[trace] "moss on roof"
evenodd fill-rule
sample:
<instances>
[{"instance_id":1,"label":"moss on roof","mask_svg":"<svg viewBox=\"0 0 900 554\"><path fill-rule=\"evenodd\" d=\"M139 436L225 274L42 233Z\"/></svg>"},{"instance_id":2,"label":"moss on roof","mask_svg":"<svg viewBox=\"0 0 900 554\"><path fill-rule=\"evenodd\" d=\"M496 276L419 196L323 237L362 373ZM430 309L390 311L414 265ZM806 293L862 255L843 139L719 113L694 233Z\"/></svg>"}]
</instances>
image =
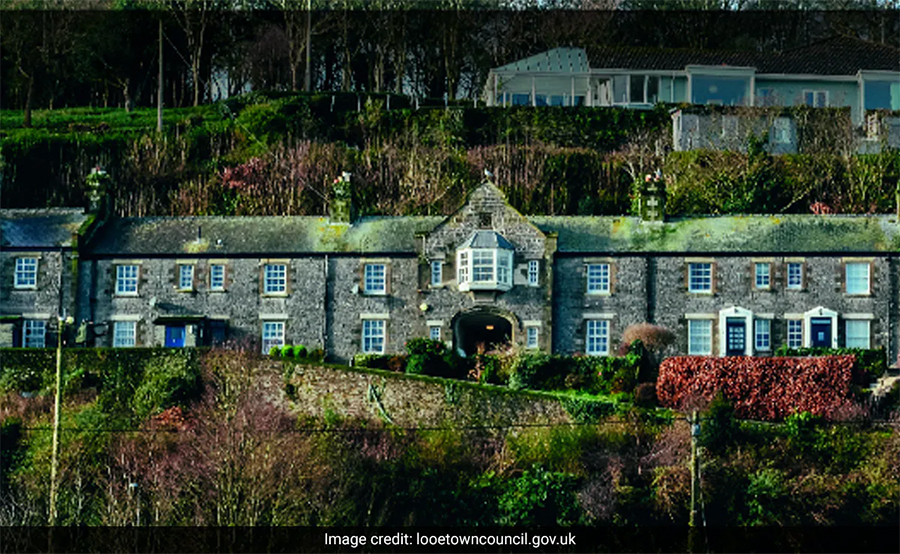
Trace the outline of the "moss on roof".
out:
<instances>
[{"instance_id":1,"label":"moss on roof","mask_svg":"<svg viewBox=\"0 0 900 554\"><path fill-rule=\"evenodd\" d=\"M77 233L88 217L81 208L47 208L45 209L6 209L0 210L0 246L11 248L48 248L71 247L73 235Z\"/></svg>"}]
</instances>

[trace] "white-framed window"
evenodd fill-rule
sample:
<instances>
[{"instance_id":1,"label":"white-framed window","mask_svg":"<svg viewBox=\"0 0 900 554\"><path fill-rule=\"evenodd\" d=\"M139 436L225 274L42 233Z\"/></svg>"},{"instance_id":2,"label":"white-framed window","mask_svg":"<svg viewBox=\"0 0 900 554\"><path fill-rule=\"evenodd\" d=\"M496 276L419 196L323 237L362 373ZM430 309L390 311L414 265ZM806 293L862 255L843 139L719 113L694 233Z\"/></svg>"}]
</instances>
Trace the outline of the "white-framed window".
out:
<instances>
[{"instance_id":1,"label":"white-framed window","mask_svg":"<svg viewBox=\"0 0 900 554\"><path fill-rule=\"evenodd\" d=\"M845 264L846 290L846 294L857 295L862 295L869 294L870 290L870 281L869 276L870 264L866 262L849 262Z\"/></svg>"},{"instance_id":2,"label":"white-framed window","mask_svg":"<svg viewBox=\"0 0 900 554\"><path fill-rule=\"evenodd\" d=\"M432 286L442 286L442 262L436 260L431 262L430 273Z\"/></svg>"},{"instance_id":3,"label":"white-framed window","mask_svg":"<svg viewBox=\"0 0 900 554\"><path fill-rule=\"evenodd\" d=\"M782 144L790 144L792 141L792 135L791 122L790 118L782 117L774 119L772 133L772 138L775 143Z\"/></svg>"},{"instance_id":4,"label":"white-framed window","mask_svg":"<svg viewBox=\"0 0 900 554\"><path fill-rule=\"evenodd\" d=\"M264 321L262 324L262 353L267 354L275 347L283 347L285 344L285 323L281 321Z\"/></svg>"},{"instance_id":5,"label":"white-framed window","mask_svg":"<svg viewBox=\"0 0 900 554\"><path fill-rule=\"evenodd\" d=\"M529 260L528 265L528 284L531 286L539 286L539 269L540 265L539 260Z\"/></svg>"},{"instance_id":6,"label":"white-framed window","mask_svg":"<svg viewBox=\"0 0 900 554\"><path fill-rule=\"evenodd\" d=\"M488 290L493 289L508 290L512 285L512 272L513 252L507 249L487 248L468 248L457 252L457 273L460 290Z\"/></svg>"},{"instance_id":7,"label":"white-framed window","mask_svg":"<svg viewBox=\"0 0 900 554\"><path fill-rule=\"evenodd\" d=\"M769 289L771 284L771 278L770 263L755 263L755 288L760 289Z\"/></svg>"},{"instance_id":8,"label":"white-framed window","mask_svg":"<svg viewBox=\"0 0 900 554\"><path fill-rule=\"evenodd\" d=\"M225 266L220 264L210 266L210 290L217 291L221 291L225 290Z\"/></svg>"},{"instance_id":9,"label":"white-framed window","mask_svg":"<svg viewBox=\"0 0 900 554\"><path fill-rule=\"evenodd\" d=\"M22 343L22 347L27 348L45 348L46 326L45 321L39 320L24 320L23 324Z\"/></svg>"},{"instance_id":10,"label":"white-framed window","mask_svg":"<svg viewBox=\"0 0 900 554\"><path fill-rule=\"evenodd\" d=\"M386 264L366 264L364 270L364 290L365 294L386 294Z\"/></svg>"},{"instance_id":11,"label":"white-framed window","mask_svg":"<svg viewBox=\"0 0 900 554\"><path fill-rule=\"evenodd\" d=\"M688 291L694 293L712 293L712 263L690 263L688 274Z\"/></svg>"},{"instance_id":12,"label":"white-framed window","mask_svg":"<svg viewBox=\"0 0 900 554\"><path fill-rule=\"evenodd\" d=\"M786 288L792 290L798 290L802 289L803 283L803 264L796 262L787 263L787 273Z\"/></svg>"},{"instance_id":13,"label":"white-framed window","mask_svg":"<svg viewBox=\"0 0 900 554\"><path fill-rule=\"evenodd\" d=\"M526 328L526 348L531 349L537 349L539 346L539 327L531 326Z\"/></svg>"},{"instance_id":14,"label":"white-framed window","mask_svg":"<svg viewBox=\"0 0 900 554\"><path fill-rule=\"evenodd\" d=\"M134 347L136 344L136 321L115 321L113 327L113 347Z\"/></svg>"},{"instance_id":15,"label":"white-framed window","mask_svg":"<svg viewBox=\"0 0 900 554\"><path fill-rule=\"evenodd\" d=\"M798 319L787 320L787 346L794 349L802 347L803 343L802 320Z\"/></svg>"},{"instance_id":16,"label":"white-framed window","mask_svg":"<svg viewBox=\"0 0 900 554\"><path fill-rule=\"evenodd\" d=\"M385 346L385 320L363 320L362 335L362 352L365 353L383 354Z\"/></svg>"},{"instance_id":17,"label":"white-framed window","mask_svg":"<svg viewBox=\"0 0 900 554\"><path fill-rule=\"evenodd\" d=\"M116 285L115 290L117 295L136 295L138 292L138 287L139 265L118 265L116 268Z\"/></svg>"},{"instance_id":18,"label":"white-framed window","mask_svg":"<svg viewBox=\"0 0 900 554\"><path fill-rule=\"evenodd\" d=\"M688 320L688 355L712 355L712 320Z\"/></svg>"},{"instance_id":19,"label":"white-framed window","mask_svg":"<svg viewBox=\"0 0 900 554\"><path fill-rule=\"evenodd\" d=\"M37 287L38 258L34 257L24 257L22 258L16 258L14 276L14 288L26 288L31 289Z\"/></svg>"},{"instance_id":20,"label":"white-framed window","mask_svg":"<svg viewBox=\"0 0 900 554\"><path fill-rule=\"evenodd\" d=\"M263 288L264 294L284 294L287 290L287 266L284 264L266 264L264 268L264 286Z\"/></svg>"},{"instance_id":21,"label":"white-framed window","mask_svg":"<svg viewBox=\"0 0 900 554\"><path fill-rule=\"evenodd\" d=\"M436 341L441 341L441 326L434 325L429 327L429 339Z\"/></svg>"},{"instance_id":22,"label":"white-framed window","mask_svg":"<svg viewBox=\"0 0 900 554\"><path fill-rule=\"evenodd\" d=\"M870 348L870 321L866 320L845 320L845 347L850 348L861 348L866 349Z\"/></svg>"},{"instance_id":23,"label":"white-framed window","mask_svg":"<svg viewBox=\"0 0 900 554\"><path fill-rule=\"evenodd\" d=\"M458 284L463 284L468 282L468 252L462 251L458 253L458 259L457 276Z\"/></svg>"},{"instance_id":24,"label":"white-framed window","mask_svg":"<svg viewBox=\"0 0 900 554\"><path fill-rule=\"evenodd\" d=\"M586 320L586 349L585 351L587 355L608 355L609 351L609 321L597 319L595 320Z\"/></svg>"},{"instance_id":25,"label":"white-framed window","mask_svg":"<svg viewBox=\"0 0 900 554\"><path fill-rule=\"evenodd\" d=\"M755 322L755 350L760 351L767 351L771 350L771 320L767 319L757 319Z\"/></svg>"},{"instance_id":26,"label":"white-framed window","mask_svg":"<svg viewBox=\"0 0 900 554\"><path fill-rule=\"evenodd\" d=\"M179 290L193 290L194 266L189 264L178 265L179 270L178 273L178 286Z\"/></svg>"},{"instance_id":27,"label":"white-framed window","mask_svg":"<svg viewBox=\"0 0 900 554\"><path fill-rule=\"evenodd\" d=\"M648 75L633 74L629 75L617 75L613 77L613 102L617 104L636 103L648 103L652 104L659 101L659 77L654 75Z\"/></svg>"},{"instance_id":28,"label":"white-framed window","mask_svg":"<svg viewBox=\"0 0 900 554\"><path fill-rule=\"evenodd\" d=\"M587 290L588 294L610 294L610 264L589 264L587 267Z\"/></svg>"},{"instance_id":29,"label":"white-framed window","mask_svg":"<svg viewBox=\"0 0 900 554\"><path fill-rule=\"evenodd\" d=\"M804 105L811 107L828 107L828 91L824 90L804 90Z\"/></svg>"}]
</instances>

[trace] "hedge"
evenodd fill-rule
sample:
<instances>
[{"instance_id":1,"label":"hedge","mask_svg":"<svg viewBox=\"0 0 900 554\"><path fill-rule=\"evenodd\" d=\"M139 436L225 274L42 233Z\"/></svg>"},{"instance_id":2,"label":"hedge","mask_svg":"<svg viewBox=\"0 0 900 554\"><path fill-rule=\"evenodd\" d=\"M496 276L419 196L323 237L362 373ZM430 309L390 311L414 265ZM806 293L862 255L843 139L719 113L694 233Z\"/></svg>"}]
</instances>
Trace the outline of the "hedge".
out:
<instances>
[{"instance_id":1,"label":"hedge","mask_svg":"<svg viewBox=\"0 0 900 554\"><path fill-rule=\"evenodd\" d=\"M854 368L853 379L854 385L867 386L886 372L888 367L887 355L884 348L871 349L853 348L835 348L817 347L793 349L783 346L775 351L776 356L795 357L836 356L853 356L857 359Z\"/></svg>"},{"instance_id":2,"label":"hedge","mask_svg":"<svg viewBox=\"0 0 900 554\"><path fill-rule=\"evenodd\" d=\"M854 356L835 356L800 358L794 357L725 357L721 358L692 356L667 358L661 365L657 388L657 397L663 406L684 410L712 401L719 392L734 405L736 417L766 420L782 420L793 413L806 411L822 417L839 417L838 411L852 403L851 387L853 370L856 361Z\"/></svg>"},{"instance_id":3,"label":"hedge","mask_svg":"<svg viewBox=\"0 0 900 554\"><path fill-rule=\"evenodd\" d=\"M591 394L607 394L632 391L637 383L637 378L641 363L641 356L635 347L625 357L569 356L549 355L540 353L520 355L514 359L510 371L509 386L514 389L552 390L573 390Z\"/></svg>"},{"instance_id":4,"label":"hedge","mask_svg":"<svg viewBox=\"0 0 900 554\"><path fill-rule=\"evenodd\" d=\"M185 403L198 395L200 386L200 358L205 349L121 348L64 349L63 372L64 393L70 393L85 388L95 388L98 393L98 405L105 412L133 416L140 420L174 405ZM0 352L0 393L49 392L55 387L56 349L2 348Z\"/></svg>"}]
</instances>

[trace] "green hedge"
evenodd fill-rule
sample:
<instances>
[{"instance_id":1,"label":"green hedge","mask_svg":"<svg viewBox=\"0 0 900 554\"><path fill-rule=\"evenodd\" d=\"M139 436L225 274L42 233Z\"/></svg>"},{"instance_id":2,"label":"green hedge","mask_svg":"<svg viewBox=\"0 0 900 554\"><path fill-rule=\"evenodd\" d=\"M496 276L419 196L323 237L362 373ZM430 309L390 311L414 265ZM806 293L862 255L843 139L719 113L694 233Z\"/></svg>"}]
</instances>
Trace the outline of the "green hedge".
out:
<instances>
[{"instance_id":1,"label":"green hedge","mask_svg":"<svg viewBox=\"0 0 900 554\"><path fill-rule=\"evenodd\" d=\"M63 383L64 395L86 388L97 389L99 407L105 412L143 419L176 404L183 404L197 397L200 386L200 359L205 349L179 349L145 348L122 349L106 348L65 349L63 364ZM55 349L37 349L3 348L0 352L0 393L40 392L50 394L55 386L56 354Z\"/></svg>"},{"instance_id":2,"label":"green hedge","mask_svg":"<svg viewBox=\"0 0 900 554\"><path fill-rule=\"evenodd\" d=\"M878 378L886 372L888 367L887 355L884 348L869 349L855 348L831 348L821 347L793 349L782 346L776 350L776 356L797 356L801 357L820 356L851 355L856 357L856 364L853 374L854 384L865 386Z\"/></svg>"},{"instance_id":3,"label":"green hedge","mask_svg":"<svg viewBox=\"0 0 900 554\"><path fill-rule=\"evenodd\" d=\"M634 348L625 357L564 356L541 354L525 354L517 357L511 364L509 387L516 389L553 390L572 390L592 394L609 394L621 392L631 392L636 385L641 362L641 355Z\"/></svg>"}]
</instances>

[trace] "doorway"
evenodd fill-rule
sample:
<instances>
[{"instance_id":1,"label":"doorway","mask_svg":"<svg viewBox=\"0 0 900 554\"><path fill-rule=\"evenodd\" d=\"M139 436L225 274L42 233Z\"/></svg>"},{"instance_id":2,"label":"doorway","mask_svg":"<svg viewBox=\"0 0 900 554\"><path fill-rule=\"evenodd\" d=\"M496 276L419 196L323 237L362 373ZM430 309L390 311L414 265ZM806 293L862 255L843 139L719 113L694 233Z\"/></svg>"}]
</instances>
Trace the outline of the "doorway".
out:
<instances>
[{"instance_id":1,"label":"doorway","mask_svg":"<svg viewBox=\"0 0 900 554\"><path fill-rule=\"evenodd\" d=\"M746 323L744 318L727 318L726 323L726 356L741 356L746 354Z\"/></svg>"},{"instance_id":2,"label":"doorway","mask_svg":"<svg viewBox=\"0 0 900 554\"><path fill-rule=\"evenodd\" d=\"M485 353L505 348L513 339L513 330L511 321L502 316L488 312L477 312L458 316L454 327L454 344L459 354L463 356L470 356L480 352Z\"/></svg>"},{"instance_id":3,"label":"doorway","mask_svg":"<svg viewBox=\"0 0 900 554\"><path fill-rule=\"evenodd\" d=\"M181 325L173 326L167 325L165 329L165 346L169 348L183 348L185 345L185 326Z\"/></svg>"}]
</instances>

